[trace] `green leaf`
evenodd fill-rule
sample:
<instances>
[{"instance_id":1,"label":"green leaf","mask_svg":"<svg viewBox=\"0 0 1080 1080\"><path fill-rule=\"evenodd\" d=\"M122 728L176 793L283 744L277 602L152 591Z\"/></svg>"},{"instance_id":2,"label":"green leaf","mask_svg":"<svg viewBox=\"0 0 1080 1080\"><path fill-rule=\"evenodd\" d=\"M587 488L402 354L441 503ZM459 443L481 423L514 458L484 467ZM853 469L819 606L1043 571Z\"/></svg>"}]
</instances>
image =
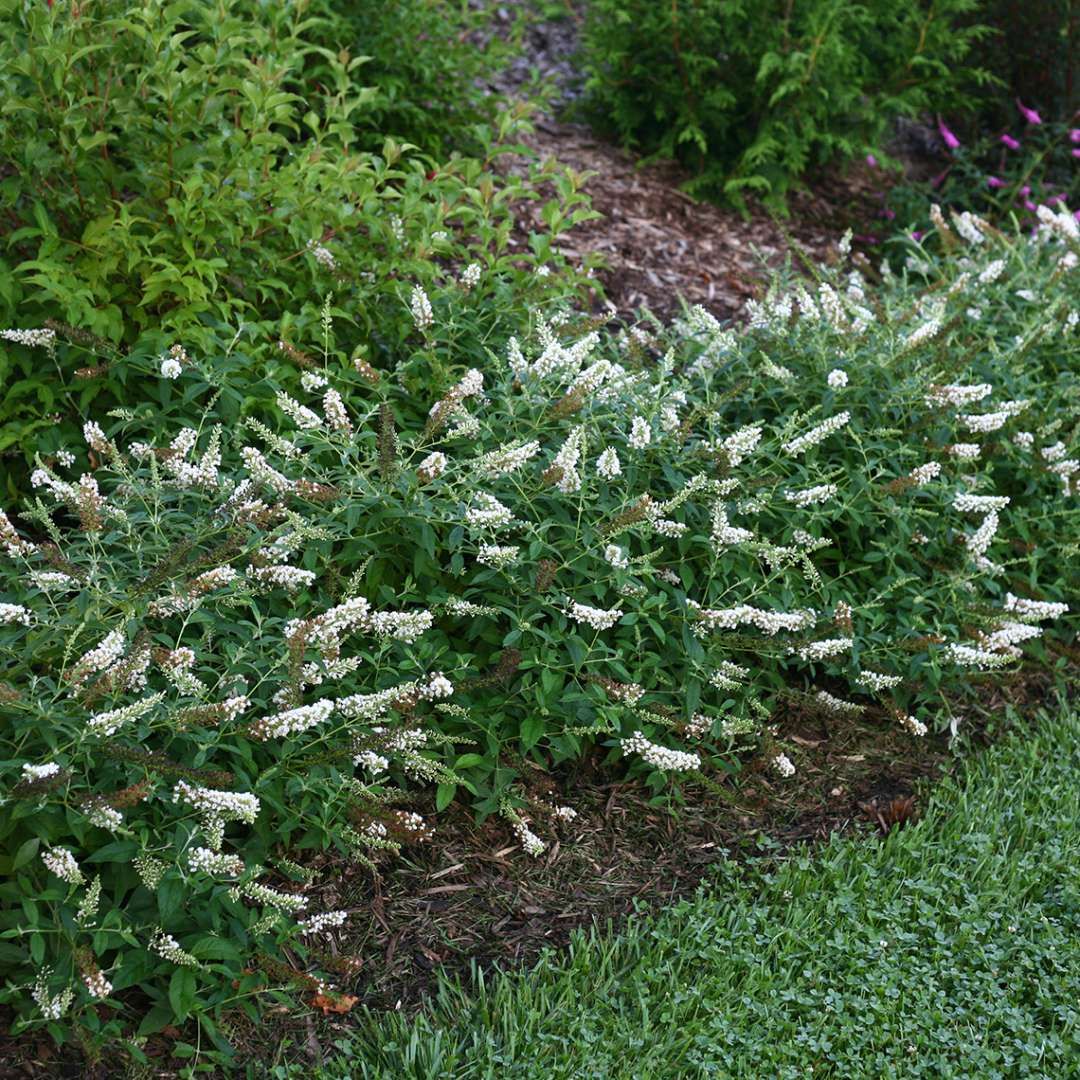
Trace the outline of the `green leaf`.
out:
<instances>
[{"instance_id":1,"label":"green leaf","mask_svg":"<svg viewBox=\"0 0 1080 1080\"><path fill-rule=\"evenodd\" d=\"M186 1019L195 1005L197 997L197 985L195 973L189 967L180 967L175 970L170 980L168 992L168 999L174 1015L177 1020L182 1020Z\"/></svg>"},{"instance_id":2,"label":"green leaf","mask_svg":"<svg viewBox=\"0 0 1080 1080\"><path fill-rule=\"evenodd\" d=\"M16 852L12 860L11 871L13 872L28 864L34 859L38 852L40 847L40 840L36 837L32 837L22 843Z\"/></svg>"}]
</instances>

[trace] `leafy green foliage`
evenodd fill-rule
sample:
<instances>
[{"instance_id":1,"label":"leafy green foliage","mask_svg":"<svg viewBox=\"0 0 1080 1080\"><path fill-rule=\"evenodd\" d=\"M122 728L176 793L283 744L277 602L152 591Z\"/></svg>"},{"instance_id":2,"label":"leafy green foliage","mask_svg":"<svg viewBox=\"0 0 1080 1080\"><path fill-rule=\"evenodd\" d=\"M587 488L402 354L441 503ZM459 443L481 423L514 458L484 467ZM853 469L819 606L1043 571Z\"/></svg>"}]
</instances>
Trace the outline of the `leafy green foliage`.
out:
<instances>
[{"instance_id":1,"label":"leafy green foliage","mask_svg":"<svg viewBox=\"0 0 1080 1080\"><path fill-rule=\"evenodd\" d=\"M340 339L332 305L302 339L306 368L264 373L266 393L246 415L239 410L258 351L273 342L233 334L161 357L135 350L112 361L131 399L84 428L86 446L55 447L34 469L36 496L0 525L0 650L12 659L3 688L0 751L9 803L0 821L0 846L13 860L0 891L4 996L38 1019L26 990L38 977L37 1004L102 1036L122 1030L121 1002L153 1003L147 1028L193 1014L212 1029L221 1006L313 980L278 959L285 943L317 973L326 954L297 921L306 851L366 859L424 831L402 802L466 800L480 815L501 814L530 854L540 851L560 819L543 773L598 746L666 796L673 771L730 777L753 754L786 776L800 758L769 731L774 709L824 710L838 724L852 710L913 732L953 721L944 694L999 675L1027 649L1049 660L1063 604L1076 605L1078 427L1076 233L1062 216L1038 244L999 234L970 217L939 224L945 252L877 285L841 262L810 289L800 282L753 306L748 330L725 330L698 308L674 324L607 339L556 301L533 310L514 339L457 335L504 286L498 272L481 268L432 292L408 292L408 348L380 370ZM64 369L86 362L84 347L44 337ZM100 1010L90 994L102 976L117 994ZM969 318L972 304L993 308L994 321Z\"/></svg>"},{"instance_id":2,"label":"leafy green foliage","mask_svg":"<svg viewBox=\"0 0 1080 1080\"><path fill-rule=\"evenodd\" d=\"M181 336L189 349L257 327L270 344L254 361L249 385L256 394L262 365L272 363L273 333L289 341L318 325L325 296L355 326L355 339L375 360L400 348L409 330L400 299L403 278L430 286L474 260L500 271L517 266L526 285L474 310L474 329L481 341L506 314L530 303L528 271L544 262L559 267L550 239L586 212L571 180L561 210L549 216L552 232L532 238L529 251L512 249L513 204L553 174L538 169L522 180L502 180L493 168L528 111L523 107L471 129L480 157L435 160L379 128L381 124L440 143L430 128L443 122L426 97L412 100L428 117L429 130L409 125L402 81L363 86L367 70L397 71L393 35L414 32L430 3L383 4L368 23L376 56L343 47L357 28L330 6L201 0L103 0L82 8L1 0L0 87L4 100L0 140L0 197L6 216L0 259L0 328L57 321L103 340L102 356L77 375L74 368L35 368L23 354L0 348L0 375L10 389L0 410L0 452L17 453L30 435L60 420L67 439L91 401L104 409L126 401L127 391L109 364L112 349L161 350ZM415 57L442 56L430 78L447 98L470 91L447 80L447 65L455 61L435 37ZM16 457L6 487L26 485ZM435 92L421 81L416 93Z\"/></svg>"},{"instance_id":3,"label":"leafy green foliage","mask_svg":"<svg viewBox=\"0 0 1080 1080\"><path fill-rule=\"evenodd\" d=\"M978 0L952 0L928 5L917 0L869 0L860 4L841 0L752 0L677 0L659 4L638 0L594 0L589 6L584 39L589 114L596 124L644 151L678 159L694 170L689 190L739 201L751 192L781 205L786 188L805 174L876 149L892 118L967 100L970 86L985 76L964 62L984 28L960 25L961 17L975 10Z\"/></svg>"},{"instance_id":4,"label":"leafy green foliage","mask_svg":"<svg viewBox=\"0 0 1080 1080\"><path fill-rule=\"evenodd\" d=\"M627 1060L640 1080L721 1075L732 1078L895 1075L913 1078L996 1076L1044 1078L1071 1074L1076 1060L1080 972L1080 895L1073 867L1080 856L1080 800L1075 782L1080 716L1066 708L1029 717L1012 738L968 765L961 780L942 783L923 821L892 832L881 844L861 838L835 839L809 856L719 865L716 879L669 911L631 920L622 936L577 935L565 956L552 956L527 974L501 975L466 986L442 982L432 1006L419 1017L372 1016L319 1073L323 1080L502 1076L510 1080L555 1080L626 1075ZM270 1075L280 1080L306 1075L304 1067L279 1066Z\"/></svg>"}]
</instances>

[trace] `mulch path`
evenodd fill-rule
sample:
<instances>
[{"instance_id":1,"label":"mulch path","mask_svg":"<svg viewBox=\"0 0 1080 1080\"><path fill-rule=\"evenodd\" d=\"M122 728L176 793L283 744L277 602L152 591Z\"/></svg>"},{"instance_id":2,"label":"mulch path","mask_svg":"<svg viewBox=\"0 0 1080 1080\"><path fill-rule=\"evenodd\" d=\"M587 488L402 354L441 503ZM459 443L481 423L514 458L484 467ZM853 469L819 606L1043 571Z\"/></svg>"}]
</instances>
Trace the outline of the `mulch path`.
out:
<instances>
[{"instance_id":1,"label":"mulch path","mask_svg":"<svg viewBox=\"0 0 1080 1080\"><path fill-rule=\"evenodd\" d=\"M520 139L540 161L551 159L578 172L593 174L583 187L602 218L581 224L560 239L559 248L573 260L595 253L607 262L598 275L611 314L630 322L643 307L664 320L680 312L682 303L703 304L720 320L740 318L746 300L759 292L771 271L793 257L825 262L846 228L869 238L880 221L882 175L862 166L818 179L789 198L789 217L782 219L751 199L746 215L689 197L681 188L689 176L672 162L641 163L640 159L597 136L588 126L559 119L582 96L583 76L576 66L577 27L582 18L582 0L567 0L564 18L536 19L530 0L501 0L496 9L497 27L507 34L516 19L524 19L523 53L495 78L491 89L506 96L534 96L538 76L549 97L547 109L535 122L535 132ZM522 205L519 242L524 242L529 230L547 231L538 215L544 199ZM509 169L524 172L525 162L510 160Z\"/></svg>"}]
</instances>

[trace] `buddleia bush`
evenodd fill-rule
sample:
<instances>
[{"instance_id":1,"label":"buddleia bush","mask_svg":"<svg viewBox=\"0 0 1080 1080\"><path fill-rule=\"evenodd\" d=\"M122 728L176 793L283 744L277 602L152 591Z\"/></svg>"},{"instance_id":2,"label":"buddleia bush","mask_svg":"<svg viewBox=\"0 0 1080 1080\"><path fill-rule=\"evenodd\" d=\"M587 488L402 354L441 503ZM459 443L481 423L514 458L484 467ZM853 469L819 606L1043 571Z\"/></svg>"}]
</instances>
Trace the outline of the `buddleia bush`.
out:
<instances>
[{"instance_id":1,"label":"buddleia bush","mask_svg":"<svg viewBox=\"0 0 1080 1080\"><path fill-rule=\"evenodd\" d=\"M76 437L78 412L121 404L131 392L113 361L136 347L153 356L178 336L190 347L212 352L218 339L252 333L272 347L258 356L238 400L258 395L278 338L293 343L319 326L324 299L332 293L340 326L350 322L355 343L378 355L401 348L409 326L399 318L402 281L421 281L429 290L474 262L496 272L503 289L473 310L468 328L481 340L503 323L508 333L536 294L513 289L513 270L546 265L565 272L548 280L545 292L582 283L552 248L551 239L585 211L574 183L556 169L536 167L528 178L500 179L493 165L528 119L526 106L492 116L474 131L466 158L441 145L405 144L403 85L366 81L372 58L353 23L330 4L105 0L83 5L0 0L0 86L4 100L0 139L0 199L7 215L0 251L0 326L19 318L98 345L91 364L32 366L23 356L0 345L0 374L7 388L0 411L0 487L26 490L21 447L60 424L64 439ZM548 180L559 182L562 204L549 207L545 232L515 250L511 243L515 204ZM393 28L415 39L424 4L383 4L369 28L384 51ZM439 78L443 94L454 95L453 82ZM413 84L418 109L426 87Z\"/></svg>"},{"instance_id":2,"label":"buddleia bush","mask_svg":"<svg viewBox=\"0 0 1080 1080\"><path fill-rule=\"evenodd\" d=\"M588 114L595 124L648 153L677 159L693 170L688 189L741 204L747 194L762 196L781 206L786 190L806 174L872 151L881 152L879 145L896 116L971 103L971 90L988 77L969 60L970 48L988 32L969 18L978 8L977 0L954 0L930 5L913 0L869 0L860 4L842 0L753 0L701 0L656 4L641 0L594 0L589 4L583 38Z\"/></svg>"},{"instance_id":3,"label":"buddleia bush","mask_svg":"<svg viewBox=\"0 0 1080 1080\"><path fill-rule=\"evenodd\" d=\"M736 332L695 307L669 327L645 324L614 336L565 307L537 308L518 334L436 366L428 361L468 296L410 291L413 357L388 370L336 348L331 328L307 346L310 365L258 415L223 425L216 411L234 373L247 370L246 344L224 339L205 353L176 342L164 357L123 360L133 385L157 378L159 392L86 422L83 441L37 459L33 498L0 519L0 648L10 662L3 687L0 954L7 1002L60 1037L72 1022L101 1035L196 1015L215 1038L217 1014L279 990L348 988L323 937L345 918L308 900L311 853L372 863L400 844L422 841L452 798L501 821L532 856L573 823L573 795L558 794L559 765L595 750L663 793L681 773L732 783L747 764L797 776L801 755L770 724L778 708L814 711L838 727L856 715L916 737L956 726L956 695L1008 674L1027 652L1056 663L1074 627L1080 405L1076 221L1046 209L1036 237L1004 236L971 215L936 219L942 255L913 250L902 276L840 253L815 281L779 283ZM41 328L6 332L28 349L75 349ZM201 418L168 429L168 401L179 395Z\"/></svg>"}]
</instances>

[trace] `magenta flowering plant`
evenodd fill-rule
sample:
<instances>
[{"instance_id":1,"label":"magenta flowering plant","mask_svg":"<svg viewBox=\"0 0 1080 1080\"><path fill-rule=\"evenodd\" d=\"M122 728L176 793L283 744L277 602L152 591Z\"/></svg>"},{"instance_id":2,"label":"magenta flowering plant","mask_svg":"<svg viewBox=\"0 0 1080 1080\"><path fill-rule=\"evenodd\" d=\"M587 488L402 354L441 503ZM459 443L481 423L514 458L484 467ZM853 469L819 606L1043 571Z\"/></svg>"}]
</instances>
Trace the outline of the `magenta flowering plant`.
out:
<instances>
[{"instance_id":1,"label":"magenta flowering plant","mask_svg":"<svg viewBox=\"0 0 1080 1080\"><path fill-rule=\"evenodd\" d=\"M1040 206L1080 210L1080 128L1075 127L1077 116L1059 120L1044 120L1039 112L1016 99L1021 126L961 142L940 115L936 124L947 159L931 181L921 185L905 184L893 188L886 197L886 207L908 232L926 232L931 206L975 208L987 217L1003 222L1014 216L1026 229L1036 228Z\"/></svg>"}]
</instances>

